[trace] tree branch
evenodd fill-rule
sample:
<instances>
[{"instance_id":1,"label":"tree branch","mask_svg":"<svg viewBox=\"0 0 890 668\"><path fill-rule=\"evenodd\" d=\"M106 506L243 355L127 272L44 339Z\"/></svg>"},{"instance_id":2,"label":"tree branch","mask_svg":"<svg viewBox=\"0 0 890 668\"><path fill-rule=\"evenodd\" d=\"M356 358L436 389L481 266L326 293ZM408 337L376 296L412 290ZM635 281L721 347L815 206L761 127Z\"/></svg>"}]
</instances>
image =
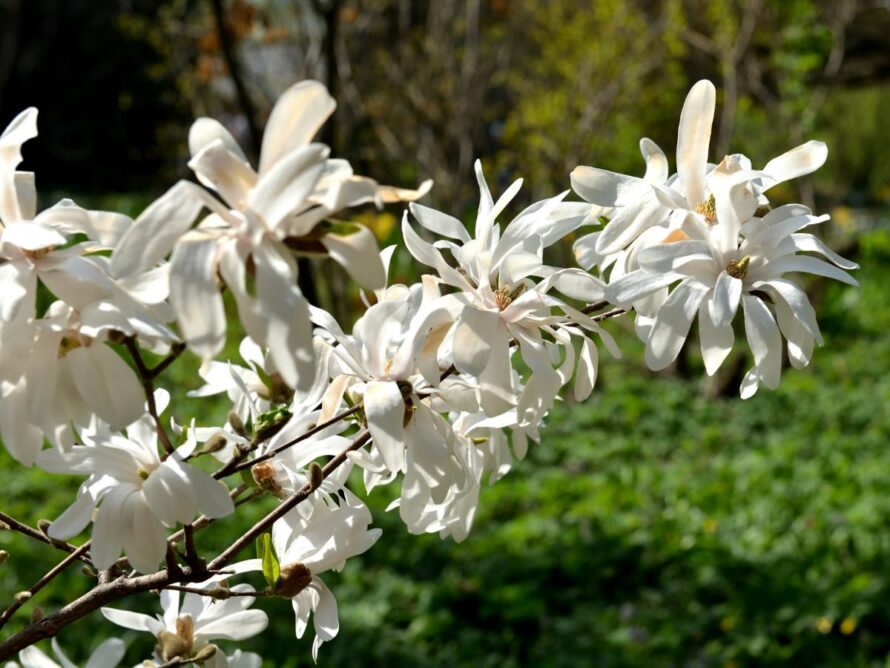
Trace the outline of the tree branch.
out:
<instances>
[{"instance_id":1,"label":"tree branch","mask_svg":"<svg viewBox=\"0 0 890 668\"><path fill-rule=\"evenodd\" d=\"M14 601L0 616L0 629L4 626L15 613L20 608L35 594L48 584L65 569L68 565L77 560L89 550L90 545L90 541L89 540L67 556L53 568L49 571L27 590L28 596L21 596L17 595Z\"/></svg>"},{"instance_id":2,"label":"tree branch","mask_svg":"<svg viewBox=\"0 0 890 668\"><path fill-rule=\"evenodd\" d=\"M138 371L146 398L149 413L155 422L156 430L159 440L167 454L172 454L175 450L163 426L157 408L155 397L154 378L170 364L181 352L177 352L175 357L166 359L153 369L149 369L142 358L137 343L133 337L129 337L124 340L124 344L131 356Z\"/></svg>"},{"instance_id":3,"label":"tree branch","mask_svg":"<svg viewBox=\"0 0 890 668\"><path fill-rule=\"evenodd\" d=\"M40 531L21 522L3 512L0 512L0 522L11 530L16 531L26 536L57 548L70 554L77 551L78 547L69 543L52 539ZM86 554L81 554L80 559L88 565L93 565L90 559Z\"/></svg>"}]
</instances>

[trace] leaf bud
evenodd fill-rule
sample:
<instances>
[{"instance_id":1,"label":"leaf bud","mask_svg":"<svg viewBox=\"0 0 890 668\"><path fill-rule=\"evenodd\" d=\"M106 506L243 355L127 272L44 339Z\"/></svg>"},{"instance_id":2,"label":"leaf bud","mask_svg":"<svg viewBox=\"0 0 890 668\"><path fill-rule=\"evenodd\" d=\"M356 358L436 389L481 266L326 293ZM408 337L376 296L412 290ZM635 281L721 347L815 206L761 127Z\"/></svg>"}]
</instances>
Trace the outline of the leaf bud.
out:
<instances>
[{"instance_id":1,"label":"leaf bud","mask_svg":"<svg viewBox=\"0 0 890 668\"><path fill-rule=\"evenodd\" d=\"M16 593L14 597L17 603L22 604L28 601L32 596L32 592L28 591L21 591Z\"/></svg>"},{"instance_id":2,"label":"leaf bud","mask_svg":"<svg viewBox=\"0 0 890 668\"><path fill-rule=\"evenodd\" d=\"M44 519L39 519L37 525L38 528L43 534L48 536L48 532L52 524L50 520Z\"/></svg>"},{"instance_id":3,"label":"leaf bud","mask_svg":"<svg viewBox=\"0 0 890 668\"><path fill-rule=\"evenodd\" d=\"M210 437L205 443L198 453L199 454L208 454L216 452L225 447L228 441L220 432Z\"/></svg>"},{"instance_id":4,"label":"leaf bud","mask_svg":"<svg viewBox=\"0 0 890 668\"><path fill-rule=\"evenodd\" d=\"M39 622L44 616L44 612L42 608L36 607L32 612L31 618L31 622L34 623Z\"/></svg>"},{"instance_id":5,"label":"leaf bud","mask_svg":"<svg viewBox=\"0 0 890 668\"><path fill-rule=\"evenodd\" d=\"M2 564L8 560L9 554L6 550L0 550L0 564Z\"/></svg>"}]
</instances>

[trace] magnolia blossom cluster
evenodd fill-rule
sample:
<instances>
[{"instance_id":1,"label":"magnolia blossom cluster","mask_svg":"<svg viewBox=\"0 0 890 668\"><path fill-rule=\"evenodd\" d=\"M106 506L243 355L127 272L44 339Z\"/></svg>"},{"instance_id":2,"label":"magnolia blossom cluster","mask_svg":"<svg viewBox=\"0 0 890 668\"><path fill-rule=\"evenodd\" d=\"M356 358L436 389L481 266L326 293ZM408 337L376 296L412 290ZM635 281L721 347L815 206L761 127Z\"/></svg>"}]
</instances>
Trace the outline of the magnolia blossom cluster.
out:
<instances>
[{"instance_id":1,"label":"magnolia blossom cluster","mask_svg":"<svg viewBox=\"0 0 890 668\"><path fill-rule=\"evenodd\" d=\"M411 533L432 533L462 541L472 528L482 487L501 478L538 438L542 423L562 392L584 401L596 383L600 346L617 358L619 349L602 324L605 319L632 310L650 369L660 370L675 360L696 320L706 372L714 374L734 347L738 307L754 364L741 383L742 398L778 385L784 348L793 367L805 367L822 338L806 293L789 275L810 273L856 284L845 270L856 268L804 229L827 219L796 203L772 208L766 195L778 183L812 172L826 160L826 145L811 141L755 169L744 155L708 160L716 90L707 80L694 85L681 112L675 175L661 149L647 138L640 143L647 170L642 179L583 166L572 171L571 190L532 204L511 217L506 213L522 184L520 179L495 198L477 161L479 205L472 225L416 202L432 184L411 190L379 185L312 140L336 106L324 86L309 80L287 90L271 112L256 168L221 123L203 117L193 124L188 138L195 179L176 184L134 220L116 213L86 210L67 199L38 214L33 173L18 171L22 144L36 135L36 109L25 110L0 137L0 435L9 453L23 465L83 477L75 502L49 526L49 538L65 541L91 527L90 563L99 571L152 573L182 556L171 532L228 517L247 486L238 473L249 472L250 499L269 495L291 504L270 526L256 558L229 565L204 581L161 591L162 614L156 617L107 606L102 612L112 623L156 637L154 663L193 659L214 666L259 666L259 656L238 650L228 655L215 641L241 641L263 631L269 619L251 606L258 595L290 598L298 638L314 623L313 655L338 633L337 602L322 576L369 549L381 536L359 491L396 483L398 496L391 506ZM184 347L201 358L202 385L192 397L226 394L232 407L225 425L162 416L170 400L138 353L174 354ZM360 285L366 309L349 331L299 291L298 256L330 257ZM380 250L370 229L347 221L354 206L408 202L401 229L405 247L425 273L417 284L392 283L388 271L396 246ZM238 359L219 359L227 338L226 294L246 334ZM578 267L553 266L545 249L572 235ZM125 652L121 641L108 641L85 665L115 666ZM20 654L21 665L58 665L33 646ZM231 579L265 576L265 591ZM213 476L198 462L215 459L222 465ZM54 643L60 665L74 666Z\"/></svg>"}]
</instances>

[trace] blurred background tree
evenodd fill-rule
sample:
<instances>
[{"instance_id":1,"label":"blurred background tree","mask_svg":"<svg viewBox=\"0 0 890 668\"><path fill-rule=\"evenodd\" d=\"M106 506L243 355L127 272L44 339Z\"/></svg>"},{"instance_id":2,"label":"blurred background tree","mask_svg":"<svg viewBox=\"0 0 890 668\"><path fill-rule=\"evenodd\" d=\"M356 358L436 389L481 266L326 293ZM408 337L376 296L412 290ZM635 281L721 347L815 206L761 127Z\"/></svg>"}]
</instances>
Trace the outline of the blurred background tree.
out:
<instances>
[{"instance_id":1,"label":"blurred background tree","mask_svg":"<svg viewBox=\"0 0 890 668\"><path fill-rule=\"evenodd\" d=\"M265 118L281 90L308 76L325 82L341 104L320 138L362 173L399 186L435 178L429 203L470 221L478 196L471 165L477 156L500 187L520 175L527 179L517 205L565 190L572 167L582 163L640 175L639 137L650 136L672 157L680 106L689 86L702 76L714 80L719 94L712 155L740 151L758 165L809 137L829 143L829 161L813 178L796 180L774 199L811 202L834 217L824 233L863 264L858 291L812 284L828 345L815 356L814 369L785 375L781 389L746 402L708 398L737 391L731 375L705 393L695 352L684 360L687 376L650 378L630 329L619 333L629 362L604 362L599 389L587 405L558 407L541 444L500 486L484 492L477 528L464 545L407 535L378 493L369 499L387 538L332 583L342 606L342 636L321 651L322 665L597 666L890 665L890 462L887 406L890 402L890 303L883 288L890 279L890 161L885 157L890 113L890 7L873 0L0 0L0 126L29 104L40 107L40 139L25 146L26 167L36 171L43 206L64 195L90 206L120 208L134 215L177 178L187 178L187 126L199 114L219 118L254 156ZM35 524L41 512L53 518L71 494L32 469L23 475L0 451L0 498L17 500L9 510ZM295 642L288 603L272 602L274 629L245 648L262 652L270 666L309 665L308 644ZM304 267L319 301L346 322L356 314L357 296L337 268L313 263ZM12 560L0 568L0 600L52 565L12 535L0 534ZM398 209L360 213L384 244L398 241ZM184 417L193 407L183 393L197 384L194 365L180 370L177 406ZM99 626L98 636L67 634L62 644L84 650L112 631ZM58 605L82 586L74 576L41 603ZM415 269L398 255L395 280L407 279ZM149 641L131 636L135 648L150 652ZM204 421L223 420L223 404Z\"/></svg>"}]
</instances>

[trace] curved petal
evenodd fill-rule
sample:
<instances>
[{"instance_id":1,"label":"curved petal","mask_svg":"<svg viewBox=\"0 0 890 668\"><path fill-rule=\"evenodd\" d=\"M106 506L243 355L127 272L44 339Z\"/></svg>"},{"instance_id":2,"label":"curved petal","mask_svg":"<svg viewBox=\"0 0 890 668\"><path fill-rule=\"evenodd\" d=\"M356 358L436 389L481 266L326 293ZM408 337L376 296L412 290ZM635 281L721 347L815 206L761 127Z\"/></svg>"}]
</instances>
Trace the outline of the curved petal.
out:
<instances>
[{"instance_id":1,"label":"curved petal","mask_svg":"<svg viewBox=\"0 0 890 668\"><path fill-rule=\"evenodd\" d=\"M139 631L144 631L156 635L165 628L163 624L157 619L148 615L127 610L121 610L113 608L103 607L100 610L103 616L113 623L124 628Z\"/></svg>"},{"instance_id":2,"label":"curved petal","mask_svg":"<svg viewBox=\"0 0 890 668\"><path fill-rule=\"evenodd\" d=\"M218 242L215 237L196 231L180 239L173 252L170 265L170 302L177 314L179 324L187 344L191 350L204 359L212 358L221 350L225 342L227 323L221 294L216 275Z\"/></svg>"},{"instance_id":3,"label":"curved petal","mask_svg":"<svg viewBox=\"0 0 890 668\"><path fill-rule=\"evenodd\" d=\"M341 265L362 288L369 290L376 290L386 286L386 273L382 263L376 238L369 228L357 224L354 229L347 234L326 233L320 240L321 244L326 248L330 257Z\"/></svg>"},{"instance_id":4,"label":"curved petal","mask_svg":"<svg viewBox=\"0 0 890 668\"><path fill-rule=\"evenodd\" d=\"M684 103L679 123L677 150L677 171L680 183L690 205L694 206L705 199L705 177L707 166L710 139L716 102L716 91L714 86L709 80L700 80L691 89Z\"/></svg>"},{"instance_id":5,"label":"curved petal","mask_svg":"<svg viewBox=\"0 0 890 668\"><path fill-rule=\"evenodd\" d=\"M401 470L404 461L405 439L404 417L405 413L405 403L398 383L374 381L368 383L364 398L364 407L370 434L387 467L391 471Z\"/></svg>"},{"instance_id":6,"label":"curved petal","mask_svg":"<svg viewBox=\"0 0 890 668\"><path fill-rule=\"evenodd\" d=\"M454 337L452 347L455 366L463 373L479 376L489 361L492 345L496 339L500 318L498 312L478 310L470 305L463 309L455 326Z\"/></svg>"},{"instance_id":7,"label":"curved petal","mask_svg":"<svg viewBox=\"0 0 890 668\"><path fill-rule=\"evenodd\" d=\"M828 152L827 146L824 142L811 140L769 161L763 170L770 178L767 182L765 190L785 181L814 172L824 164L827 158Z\"/></svg>"},{"instance_id":8,"label":"curved petal","mask_svg":"<svg viewBox=\"0 0 890 668\"><path fill-rule=\"evenodd\" d=\"M283 93L276 103L268 119L262 143L259 167L260 174L264 174L285 156L309 143L336 108L336 102L330 95L324 85L317 81L308 80L296 84Z\"/></svg>"},{"instance_id":9,"label":"curved petal","mask_svg":"<svg viewBox=\"0 0 890 668\"><path fill-rule=\"evenodd\" d=\"M118 638L111 638L100 644L90 657L83 668L116 668L125 655L126 644Z\"/></svg>"},{"instance_id":10,"label":"curved petal","mask_svg":"<svg viewBox=\"0 0 890 668\"><path fill-rule=\"evenodd\" d=\"M707 291L707 287L696 281L688 279L679 285L671 294L658 312L649 335L645 357L647 365L653 370L662 370L675 360L687 337L692 320L698 310L699 306Z\"/></svg>"},{"instance_id":11,"label":"curved petal","mask_svg":"<svg viewBox=\"0 0 890 668\"><path fill-rule=\"evenodd\" d=\"M770 310L760 298L749 295L744 295L742 300L745 317L745 329L748 342L754 356L755 364L760 381L770 389L775 389L779 384L781 369L782 340L779 328Z\"/></svg>"},{"instance_id":12,"label":"curved petal","mask_svg":"<svg viewBox=\"0 0 890 668\"><path fill-rule=\"evenodd\" d=\"M329 150L326 146L319 144L311 144L297 149L283 157L270 170L262 171L256 186L252 189L247 199L247 207L264 221L267 229L274 229L300 206L312 192L324 170Z\"/></svg>"}]
</instances>

